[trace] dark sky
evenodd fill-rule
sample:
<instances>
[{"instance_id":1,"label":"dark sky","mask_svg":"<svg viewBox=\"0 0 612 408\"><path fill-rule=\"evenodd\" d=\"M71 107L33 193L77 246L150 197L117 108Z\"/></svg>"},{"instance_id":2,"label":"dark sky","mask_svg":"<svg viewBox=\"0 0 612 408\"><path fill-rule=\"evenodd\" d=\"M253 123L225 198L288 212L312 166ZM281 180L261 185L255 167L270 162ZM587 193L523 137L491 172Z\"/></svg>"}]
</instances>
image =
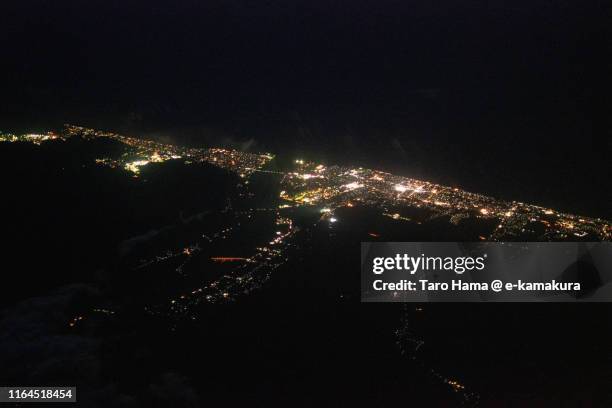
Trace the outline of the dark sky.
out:
<instances>
[{"instance_id":1,"label":"dark sky","mask_svg":"<svg viewBox=\"0 0 612 408\"><path fill-rule=\"evenodd\" d=\"M6 130L39 130L69 122L206 144L244 142L256 149L316 154L335 160L349 160L446 182L487 189L500 184L493 176L481 186L473 180L485 177L492 166L526 165L516 183L523 185L540 173L542 180L533 180L533 194L557 176L570 181L550 187L576 196L585 186L594 191L591 202L605 200L609 189L602 184L610 170L610 92L612 15L603 1L385 1L300 1L154 1L21 1L3 5L0 14L1 83L0 128ZM502 186L511 182L507 170L499 171ZM481 166L466 165L481 160Z\"/></svg>"}]
</instances>

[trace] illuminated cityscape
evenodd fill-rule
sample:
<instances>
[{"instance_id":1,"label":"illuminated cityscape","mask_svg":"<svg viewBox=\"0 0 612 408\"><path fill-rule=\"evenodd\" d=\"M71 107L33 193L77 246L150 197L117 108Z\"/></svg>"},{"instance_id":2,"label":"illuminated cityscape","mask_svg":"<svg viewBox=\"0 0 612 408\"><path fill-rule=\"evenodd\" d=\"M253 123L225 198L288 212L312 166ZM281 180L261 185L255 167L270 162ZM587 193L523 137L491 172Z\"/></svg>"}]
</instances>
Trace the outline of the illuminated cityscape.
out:
<instances>
[{"instance_id":1,"label":"illuminated cityscape","mask_svg":"<svg viewBox=\"0 0 612 408\"><path fill-rule=\"evenodd\" d=\"M235 235L235 231L262 213L274 215L277 228L267 242L254 248L248 256L212 256L210 262L233 266L220 277L169 300L169 304L146 307L152 313L191 315L192 307L203 302L212 303L231 300L251 292L266 282L277 268L289 260L289 249L296 246L294 238L301 232L292 218L298 209L312 209L318 214L315 222L333 224L344 221L336 214L340 209L359 207L375 208L383 216L395 222L421 224L434 219L444 219L455 225L469 219L491 224L488 234L478 236L482 241L503 241L524 240L539 241L584 240L609 241L612 233L612 225L605 220L578 216L522 202L508 202L454 188L365 168L329 166L300 159L293 160L292 167L285 171L273 171L265 168L275 157L270 154L257 154L219 148L186 148L67 124L63 134L50 133L42 135L3 135L1 141L40 143L51 140L66 140L72 137L80 137L86 140L106 138L119 142L130 149L119 157L102 157L95 160L98 164L126 170L138 179L142 168L150 163L160 163L170 160L179 160L186 164L207 163L231 171L240 177L240 187L248 192L249 178L255 173L274 175L280 178L279 204L273 208L251 208L231 209L229 205L224 211L228 219L227 225L220 230L202 234L200 241L189 243L182 248L168 249L150 259L143 259L134 269L141 269L168 262L178 262L174 268L178 274L184 274L184 268L206 246L221 240L231 240ZM381 238L379 233L373 231L368 234L373 239Z\"/></svg>"},{"instance_id":2,"label":"illuminated cityscape","mask_svg":"<svg viewBox=\"0 0 612 408\"><path fill-rule=\"evenodd\" d=\"M30 134L16 135L8 133L4 133L0 132L0 142L27 142L32 143L36 145L40 145L43 141L58 140L65 140L64 137L53 132L49 132L45 134Z\"/></svg>"},{"instance_id":3,"label":"illuminated cityscape","mask_svg":"<svg viewBox=\"0 0 612 408\"><path fill-rule=\"evenodd\" d=\"M403 209L412 208L424 209L429 212L428 217L448 217L454 225L469 217L499 221L490 235L481 237L482 240L493 241L512 240L519 236L542 241L570 239L601 240L610 240L612 232L610 223L604 220L578 216L520 202L501 201L490 197L432 183L394 175L376 170L325 165L296 159L294 170L285 172L282 176L280 197L283 201L279 209L303 206L320 207L323 218L334 222L334 209L359 205L374 206L381 209L383 214L395 220L421 222L401 214ZM114 167L122 167L137 175L141 167L149 163L181 158L185 163L206 162L232 171L247 179L253 172L259 171L275 157L270 154L256 154L217 148L206 149L186 148L75 126L67 125L65 135L59 136L55 134L12 136L0 140L15 141L30 141L34 143L78 135L87 139L104 137L116 140L134 148L134 152L120 158L100 158L96 162Z\"/></svg>"},{"instance_id":4,"label":"illuminated cityscape","mask_svg":"<svg viewBox=\"0 0 612 408\"><path fill-rule=\"evenodd\" d=\"M448 217L451 223L458 224L462 219L473 218L485 220L496 220L497 224L493 231L480 239L490 241L516 240L519 236L524 239L547 241L568 239L609 240L612 232L610 223L603 220L576 216L541 207L520 202L507 202L453 188L363 168L349 168L334 166L327 167L319 164L295 160L296 170L285 175L283 179L284 190L280 193L281 198L291 205L298 206L321 206L324 217L331 220L335 209L357 205L373 206L380 209L384 215L398 221L419 222L436 217ZM410 208L426 210L425 214L414 219L404 213Z\"/></svg>"},{"instance_id":5,"label":"illuminated cityscape","mask_svg":"<svg viewBox=\"0 0 612 408\"><path fill-rule=\"evenodd\" d=\"M305 407L612 407L612 198L608 52L612 33L607 2L298 1L33 1L4 1L0 162L2 181L3 280L0 293L0 401L11 406L56 402L87 408ZM54 396L70 390L71 401Z\"/></svg>"},{"instance_id":6,"label":"illuminated cityscape","mask_svg":"<svg viewBox=\"0 0 612 408\"><path fill-rule=\"evenodd\" d=\"M187 164L194 162L206 162L235 172L244 178L248 176L254 171L258 170L274 157L269 154L255 154L226 149L214 148L207 149L193 148L188 148L125 136L114 133L98 131L77 126L66 125L64 137L80 136L86 140L90 140L98 138L108 138L124 144L132 149L129 153L119 158L100 158L96 160L97 163L106 165L114 168L121 167L133 173L137 176L140 172L140 168L150 163L158 163L170 160L182 160ZM14 141L25 140L16 137Z\"/></svg>"},{"instance_id":7,"label":"illuminated cityscape","mask_svg":"<svg viewBox=\"0 0 612 408\"><path fill-rule=\"evenodd\" d=\"M154 316L198 320L199 306L233 301L262 287L277 269L288 262L301 248L302 239L311 232L299 226L298 218L308 213L311 225L330 229L347 221L342 211L365 209L374 210L381 218L399 226L421 225L437 220L458 226L467 221L479 223L478 241L610 241L612 226L607 220L579 216L517 201L505 201L451 187L365 168L329 165L296 158L283 170L271 165L275 158L271 153L257 154L229 149L182 147L67 124L63 132L25 135L0 134L0 141L12 143L31 143L39 146L46 142L64 142L74 138L88 141L109 139L125 147L120 155L106 155L95 159L96 164L127 172L137 182L146 182L146 167L172 161L188 165L203 163L224 169L237 176L238 202L229 202L216 216L220 226L199 231L199 238L185 237L181 244L160 249L157 254L140 258L131 265L132 270L147 273L157 268L173 271L179 279L189 279L198 274L194 272L203 261L211 270L219 270L217 276L194 283L188 288L162 301L155 301L143 307L145 312ZM421 337L412 333L406 322L395 333L400 352L428 371L430 376L457 394L466 405L477 405L479 396L457 380L429 367L420 359L418 351L424 343ZM254 175L275 179L276 197L273 205L261 205L253 201L257 188L251 183ZM243 237L244 229L265 219L271 220L274 227L264 241L250 240L245 244ZM73 330L95 315L113 316L117 312L110 307L97 307L85 312L81 312L66 323ZM368 231L369 240L385 240L384 231ZM212 248L232 248L236 245L243 248L235 253L215 253ZM413 313L422 314L423 307L417 307Z\"/></svg>"}]
</instances>

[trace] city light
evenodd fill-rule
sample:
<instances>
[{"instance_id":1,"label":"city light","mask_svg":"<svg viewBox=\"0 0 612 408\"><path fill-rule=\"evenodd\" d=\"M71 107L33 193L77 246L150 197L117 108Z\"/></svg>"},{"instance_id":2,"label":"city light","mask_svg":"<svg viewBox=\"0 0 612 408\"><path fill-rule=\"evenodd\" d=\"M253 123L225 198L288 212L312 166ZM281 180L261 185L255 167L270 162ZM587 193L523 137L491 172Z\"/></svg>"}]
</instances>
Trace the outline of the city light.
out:
<instances>
[{"instance_id":1,"label":"city light","mask_svg":"<svg viewBox=\"0 0 612 408\"><path fill-rule=\"evenodd\" d=\"M257 172L279 176L277 203L270 208L250 208L235 212L235 226L249 222L259 210L276 214L276 227L261 245L249 256L212 256L210 262L226 264L231 270L209 284L203 284L168 301L168 313L188 313L191 306L203 302L213 303L232 300L259 287L270 277L272 272L288 260L287 252L299 234L300 228L294 227L294 212L301 208L315 207L321 215L316 222L338 223L337 210L355 211L359 208L368 207L392 222L421 225L435 219L447 221L456 226L471 217L491 221L489 230L476 236L480 241L508 241L527 236L533 240L611 240L612 228L608 221L557 212L553 210L520 202L508 202L450 187L364 168L329 166L299 159L285 171L268 170L265 166L275 157L269 153L257 154L219 148L195 148L164 144L76 126L67 126L64 133L30 134L21 136L0 134L0 142L23 142L39 144L76 137L86 139L109 138L125 145L127 152L117 157L99 157L93 162L99 165L128 171L138 179L143 166L173 160L182 160L185 165L210 164L227 170L240 177L240 193L248 196L247 185L251 176ZM184 267L203 251L196 241L181 248L173 248L141 262L136 269L146 268L164 262L173 262L176 273L186 274ZM232 227L200 235L206 245L231 238L234 232ZM378 238L381 234L369 231L364 237ZM448 382L455 389L461 389L461 383ZM70 321L73 327L81 320Z\"/></svg>"}]
</instances>

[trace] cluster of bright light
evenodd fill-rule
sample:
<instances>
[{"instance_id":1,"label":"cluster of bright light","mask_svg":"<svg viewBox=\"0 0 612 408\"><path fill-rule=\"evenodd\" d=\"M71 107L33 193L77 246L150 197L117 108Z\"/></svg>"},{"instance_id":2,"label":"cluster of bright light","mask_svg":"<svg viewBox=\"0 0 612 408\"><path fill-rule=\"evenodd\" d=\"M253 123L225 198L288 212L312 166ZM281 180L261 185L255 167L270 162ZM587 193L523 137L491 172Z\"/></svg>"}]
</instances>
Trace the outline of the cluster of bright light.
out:
<instances>
[{"instance_id":1,"label":"cluster of bright light","mask_svg":"<svg viewBox=\"0 0 612 408\"><path fill-rule=\"evenodd\" d=\"M26 134L17 136L12 134L4 134L0 133L0 142L27 142L39 145L46 141L60 139L61 137L57 134L51 132L44 134Z\"/></svg>"},{"instance_id":2,"label":"cluster of bright light","mask_svg":"<svg viewBox=\"0 0 612 408\"><path fill-rule=\"evenodd\" d=\"M333 210L343 207L351 207L357 203L381 208L386 216L399 220L404 220L402 207L412 207L426 209L435 215L447 217L454 223L471 216L499 220L497 228L485 239L498 240L531 232L541 234L535 222L544 226L547 239L591 236L609 241L612 233L611 225L604 220L581 217L560 213L551 209L515 202L505 202L482 195L463 191L456 187L448 187L370 169L335 166L329 167L300 159L295 160L295 172L281 172L261 169L274 156L267 154L255 154L219 148L205 149L190 148L165 144L72 126L68 126L66 134L33 134L18 136L0 134L0 141L28 141L34 143L55 138L62 138L77 135L86 139L106 137L116 140L132 148L132 152L117 158L103 158L96 162L116 168L122 167L136 175L149 163L181 158L187 163L207 162L235 172L245 179L241 184L246 185L251 174L256 171L283 175L280 198L285 201L278 204L277 209L293 207L318 205L322 213L330 213L322 218L331 221L330 217ZM413 222L420 222L416 216Z\"/></svg>"},{"instance_id":3,"label":"cluster of bright light","mask_svg":"<svg viewBox=\"0 0 612 408\"><path fill-rule=\"evenodd\" d=\"M603 220L582 218L567 214L558 213L549 209L516 202L506 202L482 195L464 191L456 187L447 187L424 181L395 176L384 172L360 168L345 168L338 166L327 167L325 173L318 173L324 166L309 162L300 163L299 174L317 175L316 179L306 183L294 182L294 177L285 177L282 185L289 192L281 195L282 199L293 202L295 206L317 204L326 210L352 206L356 201L366 205L382 207L385 215L396 220L415 222L419 223L425 221L419 217L410 218L402 216L399 212L389 211L406 207L422 208L433 212L434 216L447 216L451 223L457 224L466 218L475 217L498 220L499 224L485 239L498 240L527 233L542 234L534 224L541 223L546 229L545 235L547 239L563 239L572 236L584 237L592 235L608 241L611 235L611 226ZM555 220L543 216L555 215Z\"/></svg>"},{"instance_id":4,"label":"cluster of bright light","mask_svg":"<svg viewBox=\"0 0 612 408\"><path fill-rule=\"evenodd\" d=\"M353 190L358 189L364 187L364 185L360 183L356 182L353 182L343 185L343 188L350 190Z\"/></svg>"},{"instance_id":5,"label":"cluster of bright light","mask_svg":"<svg viewBox=\"0 0 612 408\"><path fill-rule=\"evenodd\" d=\"M150 163L150 161L148 160L135 160L137 161L130 162L125 165L125 169L135 174L139 174L140 172L140 167L144 166Z\"/></svg>"}]
</instances>

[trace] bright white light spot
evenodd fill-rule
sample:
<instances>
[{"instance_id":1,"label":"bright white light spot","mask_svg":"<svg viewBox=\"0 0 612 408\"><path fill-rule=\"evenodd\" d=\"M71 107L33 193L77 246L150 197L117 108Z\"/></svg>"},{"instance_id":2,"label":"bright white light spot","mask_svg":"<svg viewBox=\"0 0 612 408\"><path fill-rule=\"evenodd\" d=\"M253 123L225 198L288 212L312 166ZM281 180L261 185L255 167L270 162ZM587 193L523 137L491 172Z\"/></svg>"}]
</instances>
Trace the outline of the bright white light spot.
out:
<instances>
[{"instance_id":1,"label":"bright white light spot","mask_svg":"<svg viewBox=\"0 0 612 408\"><path fill-rule=\"evenodd\" d=\"M331 212L331 209L329 208L323 208L319 211L322 213L326 213Z\"/></svg>"},{"instance_id":2,"label":"bright white light spot","mask_svg":"<svg viewBox=\"0 0 612 408\"><path fill-rule=\"evenodd\" d=\"M330 220L331 223L333 223L337 222L337 219L333 217L331 217Z\"/></svg>"},{"instance_id":3,"label":"bright white light spot","mask_svg":"<svg viewBox=\"0 0 612 408\"><path fill-rule=\"evenodd\" d=\"M398 184L394 186L395 191L402 193L408 190L409 189L405 186L400 184Z\"/></svg>"},{"instance_id":4,"label":"bright white light spot","mask_svg":"<svg viewBox=\"0 0 612 408\"><path fill-rule=\"evenodd\" d=\"M359 188L363 187L363 184L361 184L357 182L353 182L342 186L350 190L358 189Z\"/></svg>"}]
</instances>

